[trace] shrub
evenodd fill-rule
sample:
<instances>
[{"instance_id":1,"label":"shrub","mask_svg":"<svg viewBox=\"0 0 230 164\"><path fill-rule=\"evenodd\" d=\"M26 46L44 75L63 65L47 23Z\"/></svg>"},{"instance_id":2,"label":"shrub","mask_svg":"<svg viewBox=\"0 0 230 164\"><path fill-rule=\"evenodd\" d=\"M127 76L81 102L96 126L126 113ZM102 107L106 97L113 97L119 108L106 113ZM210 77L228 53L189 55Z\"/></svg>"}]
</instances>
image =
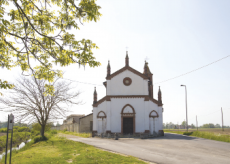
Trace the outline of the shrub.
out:
<instances>
[{"instance_id":1,"label":"shrub","mask_svg":"<svg viewBox=\"0 0 230 164\"><path fill-rule=\"evenodd\" d=\"M19 133L20 132L29 132L31 130L29 128L24 126L25 127L20 127L17 129Z\"/></svg>"},{"instance_id":2,"label":"shrub","mask_svg":"<svg viewBox=\"0 0 230 164\"><path fill-rule=\"evenodd\" d=\"M192 132L184 132L183 135L192 135L194 133Z\"/></svg>"},{"instance_id":3,"label":"shrub","mask_svg":"<svg viewBox=\"0 0 230 164\"><path fill-rule=\"evenodd\" d=\"M40 141L45 141L49 139L45 136L43 137L41 136L36 136L34 139L34 143L36 143Z\"/></svg>"},{"instance_id":4,"label":"shrub","mask_svg":"<svg viewBox=\"0 0 230 164\"><path fill-rule=\"evenodd\" d=\"M40 132L41 130L41 125L39 123L35 123L32 125L32 129ZM52 123L47 123L45 127L45 132L49 131L51 129L52 125Z\"/></svg>"},{"instance_id":5,"label":"shrub","mask_svg":"<svg viewBox=\"0 0 230 164\"><path fill-rule=\"evenodd\" d=\"M1 127L0 132L7 132L7 128L2 128Z\"/></svg>"},{"instance_id":6,"label":"shrub","mask_svg":"<svg viewBox=\"0 0 230 164\"><path fill-rule=\"evenodd\" d=\"M31 133L32 136L34 137L40 135L40 131L32 130Z\"/></svg>"},{"instance_id":7,"label":"shrub","mask_svg":"<svg viewBox=\"0 0 230 164\"><path fill-rule=\"evenodd\" d=\"M57 134L57 130L51 130L51 134Z\"/></svg>"}]
</instances>

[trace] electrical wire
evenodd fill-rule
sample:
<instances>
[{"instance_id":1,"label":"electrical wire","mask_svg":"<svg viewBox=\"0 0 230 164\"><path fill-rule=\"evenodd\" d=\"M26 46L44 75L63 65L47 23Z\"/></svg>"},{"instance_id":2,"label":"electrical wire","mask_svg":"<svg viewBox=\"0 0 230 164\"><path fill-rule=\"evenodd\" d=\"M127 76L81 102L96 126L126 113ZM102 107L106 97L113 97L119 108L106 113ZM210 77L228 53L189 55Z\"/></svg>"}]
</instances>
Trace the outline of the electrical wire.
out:
<instances>
[{"instance_id":1,"label":"electrical wire","mask_svg":"<svg viewBox=\"0 0 230 164\"><path fill-rule=\"evenodd\" d=\"M197 116L201 117L210 115L219 111L221 110L217 110L213 112L208 114L199 116L199 115Z\"/></svg>"},{"instance_id":2,"label":"electrical wire","mask_svg":"<svg viewBox=\"0 0 230 164\"><path fill-rule=\"evenodd\" d=\"M213 114L219 111L220 112L220 109L212 112L212 113L209 113L210 114L202 115L200 117L207 116L207 115L210 115ZM225 109L225 110L229 110L229 109ZM198 115L199 116L199 115Z\"/></svg>"},{"instance_id":3,"label":"electrical wire","mask_svg":"<svg viewBox=\"0 0 230 164\"><path fill-rule=\"evenodd\" d=\"M89 83L77 81L69 79L64 78L62 79L68 80L74 82L85 84L97 86L102 86L104 85L98 84Z\"/></svg>"},{"instance_id":4,"label":"electrical wire","mask_svg":"<svg viewBox=\"0 0 230 164\"><path fill-rule=\"evenodd\" d=\"M229 55L227 56L226 56L213 62L198 68L188 72L174 77L160 82L155 83L153 84L158 84L173 80L174 79L181 77L194 72L199 70L208 66L216 63L220 61L229 57L230 57L230 55ZM85 84L98 86L102 86L104 85L90 83L86 83L84 82L78 81L67 79L65 80L71 80L69 81ZM63 79L65 79L64 77Z\"/></svg>"},{"instance_id":5,"label":"electrical wire","mask_svg":"<svg viewBox=\"0 0 230 164\"><path fill-rule=\"evenodd\" d=\"M158 84L162 83L175 79L186 75L201 69L213 64L218 62L229 57L230 57L230 55L229 55L227 56L226 56L213 62L198 68L188 72L174 77L160 82L155 83L153 84Z\"/></svg>"}]
</instances>

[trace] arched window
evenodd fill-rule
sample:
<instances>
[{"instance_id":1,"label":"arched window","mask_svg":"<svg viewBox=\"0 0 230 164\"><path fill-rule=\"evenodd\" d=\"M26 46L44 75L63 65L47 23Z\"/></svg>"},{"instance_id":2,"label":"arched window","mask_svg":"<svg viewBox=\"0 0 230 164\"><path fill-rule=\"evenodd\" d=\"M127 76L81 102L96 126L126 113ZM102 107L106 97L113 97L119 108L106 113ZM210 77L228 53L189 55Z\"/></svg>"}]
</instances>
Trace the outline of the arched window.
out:
<instances>
[{"instance_id":1,"label":"arched window","mask_svg":"<svg viewBox=\"0 0 230 164\"><path fill-rule=\"evenodd\" d=\"M122 109L121 114L122 116L131 115L129 116L134 115L135 115L135 111L133 107L129 104L125 105Z\"/></svg>"},{"instance_id":2,"label":"arched window","mask_svg":"<svg viewBox=\"0 0 230 164\"><path fill-rule=\"evenodd\" d=\"M152 110L149 115L149 117L154 117L152 118L159 117L158 113L154 110Z\"/></svg>"},{"instance_id":3,"label":"arched window","mask_svg":"<svg viewBox=\"0 0 230 164\"><path fill-rule=\"evenodd\" d=\"M102 111L100 111L97 116L97 118L106 118L106 114Z\"/></svg>"}]
</instances>

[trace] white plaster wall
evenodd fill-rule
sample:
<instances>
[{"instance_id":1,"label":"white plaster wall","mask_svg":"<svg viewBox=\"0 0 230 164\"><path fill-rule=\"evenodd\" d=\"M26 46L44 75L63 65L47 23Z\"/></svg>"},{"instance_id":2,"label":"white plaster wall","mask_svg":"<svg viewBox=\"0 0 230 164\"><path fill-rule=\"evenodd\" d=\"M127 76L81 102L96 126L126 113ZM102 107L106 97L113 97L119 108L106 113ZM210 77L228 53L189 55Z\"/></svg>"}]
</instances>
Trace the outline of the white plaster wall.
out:
<instances>
[{"instance_id":1,"label":"white plaster wall","mask_svg":"<svg viewBox=\"0 0 230 164\"><path fill-rule=\"evenodd\" d=\"M111 80L107 80L107 95L148 95L148 80L141 77L128 70L125 70L125 71L112 78ZM127 86L126 87L123 83L123 79L126 77L128 77L132 79L132 81L131 85Z\"/></svg>"},{"instance_id":2,"label":"white plaster wall","mask_svg":"<svg viewBox=\"0 0 230 164\"><path fill-rule=\"evenodd\" d=\"M143 132L146 130L144 124L145 126L145 122L144 105L144 98L111 98L111 131L120 133L121 131L121 111L123 107L127 104L130 104L134 109L136 113L135 116L135 132Z\"/></svg>"},{"instance_id":3,"label":"white plaster wall","mask_svg":"<svg viewBox=\"0 0 230 164\"><path fill-rule=\"evenodd\" d=\"M94 107L93 110L93 129L94 131L98 131L98 133L105 132L110 129L112 133L120 133L121 131L121 111L124 106L128 104L130 104L134 109L136 113L135 116L135 132L138 133L142 133L146 130L150 130L151 131L153 127L153 124L155 124L155 131L158 133L159 130L163 130L163 118L162 107L160 107L154 103L150 101L144 101L144 98L111 98L111 101L105 101L98 105L98 107ZM97 115L99 111L103 111L106 113L106 117L105 121L101 122L103 121L101 119L97 119ZM154 110L158 113L159 117L151 121L149 117L149 115L152 110ZM130 112L131 111L129 107L128 106L126 110ZM151 126L149 125L152 124Z\"/></svg>"},{"instance_id":4,"label":"white plaster wall","mask_svg":"<svg viewBox=\"0 0 230 164\"><path fill-rule=\"evenodd\" d=\"M93 131L98 131L98 126L99 128L97 116L100 111L103 111L107 116L106 105L106 101L104 101L104 102L98 105L98 107L93 107Z\"/></svg>"},{"instance_id":5,"label":"white plaster wall","mask_svg":"<svg viewBox=\"0 0 230 164\"><path fill-rule=\"evenodd\" d=\"M163 130L163 108L162 107L158 107L159 114L158 112L159 116L159 120L158 122L159 126L158 124L159 129L157 130Z\"/></svg>"},{"instance_id":6,"label":"white plaster wall","mask_svg":"<svg viewBox=\"0 0 230 164\"><path fill-rule=\"evenodd\" d=\"M157 132L158 134L159 130L163 130L163 121L162 123L163 119L162 116L163 118L162 107L160 107L156 104L150 101L149 100L150 105L149 106L149 113L153 110L154 110L158 113L159 117L158 118L154 118L155 128L155 132Z\"/></svg>"},{"instance_id":7,"label":"white plaster wall","mask_svg":"<svg viewBox=\"0 0 230 164\"><path fill-rule=\"evenodd\" d=\"M97 107L93 107L93 131L97 131L98 129L97 130L98 125L97 118Z\"/></svg>"},{"instance_id":8,"label":"white plaster wall","mask_svg":"<svg viewBox=\"0 0 230 164\"><path fill-rule=\"evenodd\" d=\"M102 119L101 118L97 118L97 133L101 134L102 132L102 124L103 126Z\"/></svg>"}]
</instances>

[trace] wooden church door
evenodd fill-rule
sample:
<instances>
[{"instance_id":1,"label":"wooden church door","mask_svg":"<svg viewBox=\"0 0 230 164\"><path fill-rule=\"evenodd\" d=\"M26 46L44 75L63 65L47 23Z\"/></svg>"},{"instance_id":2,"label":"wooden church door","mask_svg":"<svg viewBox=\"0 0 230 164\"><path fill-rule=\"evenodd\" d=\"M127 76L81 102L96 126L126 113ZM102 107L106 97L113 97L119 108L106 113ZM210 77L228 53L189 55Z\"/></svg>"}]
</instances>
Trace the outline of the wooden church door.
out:
<instances>
[{"instance_id":1,"label":"wooden church door","mask_svg":"<svg viewBox=\"0 0 230 164\"><path fill-rule=\"evenodd\" d=\"M133 134L133 117L124 117L123 120L123 134Z\"/></svg>"}]
</instances>

